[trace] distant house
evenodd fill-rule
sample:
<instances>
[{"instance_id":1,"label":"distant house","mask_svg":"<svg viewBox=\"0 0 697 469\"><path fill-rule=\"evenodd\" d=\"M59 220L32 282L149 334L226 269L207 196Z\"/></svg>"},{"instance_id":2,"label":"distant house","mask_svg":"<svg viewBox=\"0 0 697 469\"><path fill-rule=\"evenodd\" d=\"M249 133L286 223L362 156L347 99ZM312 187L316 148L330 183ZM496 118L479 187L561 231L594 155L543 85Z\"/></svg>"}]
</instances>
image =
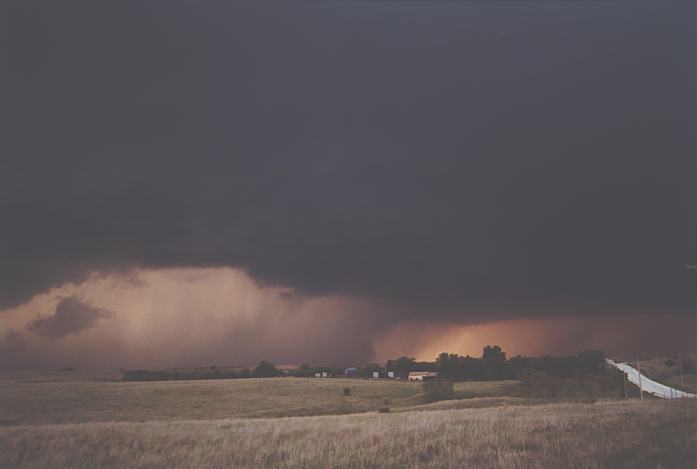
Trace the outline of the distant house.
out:
<instances>
[{"instance_id":1,"label":"distant house","mask_svg":"<svg viewBox=\"0 0 697 469\"><path fill-rule=\"evenodd\" d=\"M317 372L315 374L314 372L314 376L317 378L321 378L322 377L322 373Z\"/></svg>"},{"instance_id":2,"label":"distant house","mask_svg":"<svg viewBox=\"0 0 697 469\"><path fill-rule=\"evenodd\" d=\"M427 372L417 371L415 372L409 372L408 377L408 381L423 381L434 380L438 376L438 372L431 372L433 371Z\"/></svg>"},{"instance_id":3,"label":"distant house","mask_svg":"<svg viewBox=\"0 0 697 469\"><path fill-rule=\"evenodd\" d=\"M372 377L374 378L378 378L380 377L380 373L381 372L376 371L372 372Z\"/></svg>"},{"instance_id":4,"label":"distant house","mask_svg":"<svg viewBox=\"0 0 697 469\"><path fill-rule=\"evenodd\" d=\"M387 377L392 379L395 378L395 374L394 371L388 371L387 373Z\"/></svg>"},{"instance_id":5,"label":"distant house","mask_svg":"<svg viewBox=\"0 0 697 469\"><path fill-rule=\"evenodd\" d=\"M322 372L322 378L327 378L328 376L328 372Z\"/></svg>"},{"instance_id":6,"label":"distant house","mask_svg":"<svg viewBox=\"0 0 697 469\"><path fill-rule=\"evenodd\" d=\"M358 375L358 369L354 367L350 367L352 368L346 368L344 372L344 376L347 377L357 377Z\"/></svg>"}]
</instances>

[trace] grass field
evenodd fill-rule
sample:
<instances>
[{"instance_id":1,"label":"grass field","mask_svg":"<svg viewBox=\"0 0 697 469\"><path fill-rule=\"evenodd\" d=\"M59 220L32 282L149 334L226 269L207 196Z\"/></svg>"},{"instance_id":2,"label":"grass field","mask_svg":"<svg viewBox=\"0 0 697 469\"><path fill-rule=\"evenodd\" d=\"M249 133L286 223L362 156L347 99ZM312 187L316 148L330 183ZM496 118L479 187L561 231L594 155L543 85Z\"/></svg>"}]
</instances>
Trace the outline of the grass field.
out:
<instances>
[{"instance_id":1,"label":"grass field","mask_svg":"<svg viewBox=\"0 0 697 469\"><path fill-rule=\"evenodd\" d=\"M49 377L31 380L0 380L0 425L78 423L112 421L144 422L154 420L182 420L329 415L368 412L387 406L394 410L423 405L423 392L421 383L387 380L289 378L143 382L89 381L78 378L71 381L60 374L56 380ZM473 397L502 397L515 395L514 389L521 386L517 381L457 383L455 391ZM350 387L353 394L349 397L342 395L345 387Z\"/></svg>"},{"instance_id":2,"label":"grass field","mask_svg":"<svg viewBox=\"0 0 697 469\"><path fill-rule=\"evenodd\" d=\"M381 380L276 378L262 379L210 380L159 382L59 382L20 383L8 381L0 382L0 424L19 424L76 423L111 421L143 422L153 420L182 420L323 415L372 411L384 406L387 398L392 407L411 406L421 402L422 387L416 383ZM347 397L342 394L345 387L351 387L352 396Z\"/></svg>"},{"instance_id":3,"label":"grass field","mask_svg":"<svg viewBox=\"0 0 697 469\"><path fill-rule=\"evenodd\" d=\"M497 467L514 468L557 467L664 467L693 467L697 457L697 402L629 401L600 400L594 403L551 402L516 397L517 381L458 383L456 391L480 397L424 404L420 384L382 380L298 379L293 378L132 383L59 379L0 379L0 466L36 468L109 467L171 468L198 467ZM393 412L381 415L376 410L387 405ZM351 387L353 396L343 396L344 387Z\"/></svg>"},{"instance_id":4,"label":"grass field","mask_svg":"<svg viewBox=\"0 0 697 469\"><path fill-rule=\"evenodd\" d=\"M652 359L638 361L643 373L656 381L687 392L697 393L697 373L684 370L682 379L681 379L676 357L656 357ZM694 354L681 357L684 359L690 359L697 364L697 355ZM670 367L665 364L667 359L672 359L676 364ZM630 362L630 365L635 366L635 362Z\"/></svg>"},{"instance_id":5,"label":"grass field","mask_svg":"<svg viewBox=\"0 0 697 469\"><path fill-rule=\"evenodd\" d=\"M679 376L673 376L666 380L667 384L677 388L682 389L688 392L697 393L697 374L688 374L684 376L682 381Z\"/></svg>"}]
</instances>

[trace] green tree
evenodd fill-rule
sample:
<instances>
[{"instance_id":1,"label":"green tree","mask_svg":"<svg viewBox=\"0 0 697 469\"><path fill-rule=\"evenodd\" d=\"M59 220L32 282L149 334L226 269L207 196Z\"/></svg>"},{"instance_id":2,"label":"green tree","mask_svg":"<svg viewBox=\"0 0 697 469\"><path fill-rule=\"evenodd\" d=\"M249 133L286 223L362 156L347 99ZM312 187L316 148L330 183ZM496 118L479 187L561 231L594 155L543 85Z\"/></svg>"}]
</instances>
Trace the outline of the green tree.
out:
<instances>
[{"instance_id":1,"label":"green tree","mask_svg":"<svg viewBox=\"0 0 697 469\"><path fill-rule=\"evenodd\" d=\"M413 370L415 362L415 358L411 357L403 356L392 362L393 366L393 370L396 376L404 378L408 376L409 372Z\"/></svg>"},{"instance_id":2,"label":"green tree","mask_svg":"<svg viewBox=\"0 0 697 469\"><path fill-rule=\"evenodd\" d=\"M606 370L605 354L600 350L586 350L578 354L579 366L583 374L603 374Z\"/></svg>"},{"instance_id":3,"label":"green tree","mask_svg":"<svg viewBox=\"0 0 697 469\"><path fill-rule=\"evenodd\" d=\"M275 366L275 365L269 362L265 361L261 361L255 369L253 373L254 377L263 378L278 376L282 374Z\"/></svg>"},{"instance_id":4,"label":"green tree","mask_svg":"<svg viewBox=\"0 0 697 469\"><path fill-rule=\"evenodd\" d=\"M383 369L382 365L375 363L371 363L360 368L359 373L360 377L368 377L368 378L373 376L373 372L378 372L383 370Z\"/></svg>"},{"instance_id":5,"label":"green tree","mask_svg":"<svg viewBox=\"0 0 697 469\"><path fill-rule=\"evenodd\" d=\"M484 360L497 361L506 361L506 355L500 346L496 345L492 346L488 345L484 347L482 357Z\"/></svg>"}]
</instances>

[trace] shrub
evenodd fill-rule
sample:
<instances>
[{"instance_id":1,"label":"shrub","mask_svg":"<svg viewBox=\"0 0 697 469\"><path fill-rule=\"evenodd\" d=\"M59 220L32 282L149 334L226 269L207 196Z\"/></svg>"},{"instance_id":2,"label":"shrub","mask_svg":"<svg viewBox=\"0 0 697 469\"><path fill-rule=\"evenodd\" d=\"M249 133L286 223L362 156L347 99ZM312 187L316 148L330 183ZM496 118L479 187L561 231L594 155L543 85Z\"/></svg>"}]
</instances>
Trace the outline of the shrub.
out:
<instances>
[{"instance_id":1,"label":"shrub","mask_svg":"<svg viewBox=\"0 0 697 469\"><path fill-rule=\"evenodd\" d=\"M352 395L352 391L350 387L347 387L343 389L343 395L346 396L350 396Z\"/></svg>"},{"instance_id":2,"label":"shrub","mask_svg":"<svg viewBox=\"0 0 697 469\"><path fill-rule=\"evenodd\" d=\"M265 361L261 361L255 369L253 373L254 377L262 378L273 377L282 375L282 372L275 367L272 363Z\"/></svg>"},{"instance_id":3,"label":"shrub","mask_svg":"<svg viewBox=\"0 0 697 469\"><path fill-rule=\"evenodd\" d=\"M388 407L380 407L378 410L379 413L390 413L390 408Z\"/></svg>"},{"instance_id":4,"label":"shrub","mask_svg":"<svg viewBox=\"0 0 697 469\"><path fill-rule=\"evenodd\" d=\"M424 382L423 386L424 394L424 400L427 402L433 402L452 399L454 398L454 387L452 382L445 379L436 379L436 380Z\"/></svg>"}]
</instances>

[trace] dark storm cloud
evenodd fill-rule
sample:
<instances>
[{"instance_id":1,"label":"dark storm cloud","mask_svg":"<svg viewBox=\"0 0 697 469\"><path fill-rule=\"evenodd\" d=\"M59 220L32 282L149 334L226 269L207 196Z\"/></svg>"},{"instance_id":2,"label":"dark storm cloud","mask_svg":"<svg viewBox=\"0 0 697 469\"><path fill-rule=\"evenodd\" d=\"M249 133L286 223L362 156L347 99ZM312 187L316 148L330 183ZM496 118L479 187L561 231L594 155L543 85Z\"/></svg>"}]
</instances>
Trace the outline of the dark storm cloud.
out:
<instances>
[{"instance_id":1,"label":"dark storm cloud","mask_svg":"<svg viewBox=\"0 0 697 469\"><path fill-rule=\"evenodd\" d=\"M74 297L62 298L57 305L54 313L47 317L40 318L28 325L27 330L37 333L45 337L52 338L60 338L79 333L96 326L99 321L112 315L113 313L102 308L95 307L85 303Z\"/></svg>"},{"instance_id":2,"label":"dark storm cloud","mask_svg":"<svg viewBox=\"0 0 697 469\"><path fill-rule=\"evenodd\" d=\"M0 183L0 308L15 305L50 287L83 279L90 271L123 271L133 267L232 265L242 267L263 282L286 284L308 294L335 293L385 299L410 305L409 316L457 311L458 318L591 311L693 311L696 278L684 266L696 259L697 6L686 2L597 3L367 2L114 2L108 5L17 2L3 8L2 159Z\"/></svg>"}]
</instances>

